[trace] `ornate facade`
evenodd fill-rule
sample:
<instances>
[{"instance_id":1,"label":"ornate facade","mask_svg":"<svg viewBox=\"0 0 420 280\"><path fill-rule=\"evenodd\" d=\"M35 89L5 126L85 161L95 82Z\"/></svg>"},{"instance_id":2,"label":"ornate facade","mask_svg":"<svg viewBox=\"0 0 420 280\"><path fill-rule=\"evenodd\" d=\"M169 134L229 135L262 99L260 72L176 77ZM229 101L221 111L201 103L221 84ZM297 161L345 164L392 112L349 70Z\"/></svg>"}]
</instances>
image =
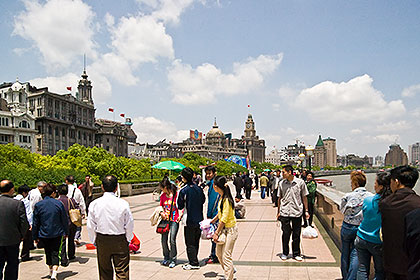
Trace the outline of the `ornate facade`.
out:
<instances>
[{"instance_id":1,"label":"ornate facade","mask_svg":"<svg viewBox=\"0 0 420 280\"><path fill-rule=\"evenodd\" d=\"M242 137L242 140L249 156L250 160L260 162L265 162L265 151L266 147L265 145L265 141L261 139L256 135L255 124L254 122L251 114L248 114L248 117L245 123L245 127L244 134Z\"/></svg>"},{"instance_id":2,"label":"ornate facade","mask_svg":"<svg viewBox=\"0 0 420 280\"><path fill-rule=\"evenodd\" d=\"M136 137L135 133L131 130L131 122L128 121L124 124L117 122L109 120L101 119L97 119L95 122L96 129L95 140L95 146L103 148L109 152L117 156L128 157L128 142L135 142Z\"/></svg>"},{"instance_id":3,"label":"ornate facade","mask_svg":"<svg viewBox=\"0 0 420 280\"><path fill-rule=\"evenodd\" d=\"M29 107L36 117L36 127L38 131L36 138L36 152L45 155L54 155L60 150L64 150L76 143L92 148L95 144L95 134L96 130L95 123L95 109L93 103L91 92L92 88L91 82L87 78L86 70L82 75L82 79L79 81L78 90L76 97L70 94L58 94L50 92L47 87L43 88L29 87L29 93L28 97Z\"/></svg>"},{"instance_id":4,"label":"ornate facade","mask_svg":"<svg viewBox=\"0 0 420 280\"><path fill-rule=\"evenodd\" d=\"M35 128L35 118L32 113L28 109L28 103L27 101L28 97L27 90L30 84L26 83L20 83L18 80L14 83L5 83L0 86L0 144L5 144L12 143L23 148L30 150L31 152L35 152L35 136L37 132Z\"/></svg>"}]
</instances>

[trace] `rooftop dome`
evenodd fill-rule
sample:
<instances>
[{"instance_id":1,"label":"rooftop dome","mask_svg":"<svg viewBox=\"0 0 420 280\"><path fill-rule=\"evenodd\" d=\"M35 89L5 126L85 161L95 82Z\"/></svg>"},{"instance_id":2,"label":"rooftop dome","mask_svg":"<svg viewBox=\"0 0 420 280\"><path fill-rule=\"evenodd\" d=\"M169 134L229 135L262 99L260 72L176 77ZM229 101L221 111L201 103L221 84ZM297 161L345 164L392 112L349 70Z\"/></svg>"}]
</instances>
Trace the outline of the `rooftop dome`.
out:
<instances>
[{"instance_id":1,"label":"rooftop dome","mask_svg":"<svg viewBox=\"0 0 420 280\"><path fill-rule=\"evenodd\" d=\"M214 125L213 126L211 130L206 134L206 138L222 138L224 137L224 133L219 129L215 119Z\"/></svg>"}]
</instances>

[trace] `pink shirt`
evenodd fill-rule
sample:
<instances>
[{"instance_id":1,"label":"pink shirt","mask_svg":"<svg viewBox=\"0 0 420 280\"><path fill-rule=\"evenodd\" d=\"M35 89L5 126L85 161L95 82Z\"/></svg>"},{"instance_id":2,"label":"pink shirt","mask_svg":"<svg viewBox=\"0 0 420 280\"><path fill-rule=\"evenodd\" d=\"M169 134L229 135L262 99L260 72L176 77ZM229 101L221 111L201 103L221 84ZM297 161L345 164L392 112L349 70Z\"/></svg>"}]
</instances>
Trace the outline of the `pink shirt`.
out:
<instances>
[{"instance_id":1,"label":"pink shirt","mask_svg":"<svg viewBox=\"0 0 420 280\"><path fill-rule=\"evenodd\" d=\"M167 214L170 212L172 200L172 197L169 197L165 194L167 193L162 193L161 197L160 198L160 206L164 207L163 208L165 213ZM171 213L170 221L177 221L177 220L179 216L179 212L176 206L176 201L177 195L175 195L175 199L172 206L172 215Z\"/></svg>"}]
</instances>

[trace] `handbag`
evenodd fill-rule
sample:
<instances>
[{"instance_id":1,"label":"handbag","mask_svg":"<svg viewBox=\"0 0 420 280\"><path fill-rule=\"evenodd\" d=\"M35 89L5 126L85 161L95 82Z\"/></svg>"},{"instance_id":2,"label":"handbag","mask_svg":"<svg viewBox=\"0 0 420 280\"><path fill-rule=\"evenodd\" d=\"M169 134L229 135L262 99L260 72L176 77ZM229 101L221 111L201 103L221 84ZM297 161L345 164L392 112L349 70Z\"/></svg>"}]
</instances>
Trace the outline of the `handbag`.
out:
<instances>
[{"instance_id":1,"label":"handbag","mask_svg":"<svg viewBox=\"0 0 420 280\"><path fill-rule=\"evenodd\" d=\"M71 206L69 210L69 216L71 221L75 226L80 227L82 226L82 217L80 209L77 209L74 205L72 201L72 199L68 199L69 203L69 207L71 203Z\"/></svg>"},{"instance_id":2,"label":"handbag","mask_svg":"<svg viewBox=\"0 0 420 280\"><path fill-rule=\"evenodd\" d=\"M223 229L222 232L219 234L217 242L214 243L221 245L225 244L226 240L226 233Z\"/></svg>"},{"instance_id":3,"label":"handbag","mask_svg":"<svg viewBox=\"0 0 420 280\"><path fill-rule=\"evenodd\" d=\"M156 234L157 233L161 234L168 233L170 229L170 220L161 220L157 226L156 230ZM173 196L170 209L169 215L172 215L172 211L173 205L175 198L174 196Z\"/></svg>"}]
</instances>

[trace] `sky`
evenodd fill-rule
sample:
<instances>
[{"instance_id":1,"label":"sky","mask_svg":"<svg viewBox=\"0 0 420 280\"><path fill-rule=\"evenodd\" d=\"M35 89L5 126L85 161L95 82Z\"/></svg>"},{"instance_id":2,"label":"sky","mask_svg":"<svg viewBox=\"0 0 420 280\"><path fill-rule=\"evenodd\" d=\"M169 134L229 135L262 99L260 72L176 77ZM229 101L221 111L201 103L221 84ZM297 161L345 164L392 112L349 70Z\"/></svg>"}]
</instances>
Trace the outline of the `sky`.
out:
<instances>
[{"instance_id":1,"label":"sky","mask_svg":"<svg viewBox=\"0 0 420 280\"><path fill-rule=\"evenodd\" d=\"M233 137L240 138L243 132L248 113L253 115L258 136L266 141L267 151L295 143L296 139L307 145L315 145L319 134L336 139L338 154L379 155L384 156L390 144L397 142L408 152L408 145L420 141L420 1L327 1L175 0L28 0L12 1L0 0L0 83L14 81L29 82L36 87L48 87L51 92L65 94L71 85L74 94L84 66L82 55L86 54L86 70L92 83L97 118L122 120L120 113L132 119L138 142L179 141L188 138L190 128L206 133L211 129L215 116L220 129L225 133L233 132ZM107 110L114 107L115 116Z\"/></svg>"}]
</instances>

